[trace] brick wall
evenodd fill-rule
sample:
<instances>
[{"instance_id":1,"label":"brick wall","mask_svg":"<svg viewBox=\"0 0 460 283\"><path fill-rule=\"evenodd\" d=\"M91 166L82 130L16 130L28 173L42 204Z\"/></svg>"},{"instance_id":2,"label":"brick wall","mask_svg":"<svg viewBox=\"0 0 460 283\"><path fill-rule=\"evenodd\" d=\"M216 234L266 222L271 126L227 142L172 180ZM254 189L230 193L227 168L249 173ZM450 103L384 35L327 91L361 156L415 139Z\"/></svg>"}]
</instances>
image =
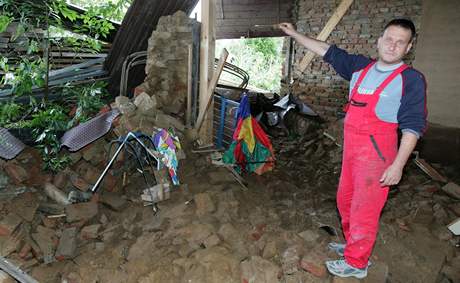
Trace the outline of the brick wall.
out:
<instances>
[{"instance_id":1,"label":"brick wall","mask_svg":"<svg viewBox=\"0 0 460 283\"><path fill-rule=\"evenodd\" d=\"M327 42L331 44L335 44L351 53L358 53L376 58L377 54L376 48L377 40L387 22L394 18L401 17L407 17L413 20L418 31L422 9L422 0L355 0L345 15L331 34ZM335 120L338 112L346 101L346 95L348 91L348 82L337 75L333 69L320 58L315 58L302 75L297 68L298 64L307 50L296 43L294 62L294 82L292 86L292 91L308 104L324 118L328 120ZM336 8L342 0L298 0L295 13L297 28L301 32L314 37L320 32ZM407 56L406 62L410 64L414 60L415 47Z\"/></svg>"}]
</instances>

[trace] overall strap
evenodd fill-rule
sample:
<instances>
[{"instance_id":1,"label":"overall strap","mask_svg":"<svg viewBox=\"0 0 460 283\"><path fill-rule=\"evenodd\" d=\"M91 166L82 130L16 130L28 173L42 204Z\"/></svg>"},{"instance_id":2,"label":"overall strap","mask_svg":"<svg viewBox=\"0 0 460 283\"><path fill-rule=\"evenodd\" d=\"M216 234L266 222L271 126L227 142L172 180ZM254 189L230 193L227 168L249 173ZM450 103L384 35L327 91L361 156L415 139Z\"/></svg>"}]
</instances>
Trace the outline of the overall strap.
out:
<instances>
[{"instance_id":1,"label":"overall strap","mask_svg":"<svg viewBox=\"0 0 460 283\"><path fill-rule=\"evenodd\" d=\"M392 72L376 89L374 92L375 97L376 96L379 96L381 93L390 82L397 76L409 67L408 65L404 64L403 64Z\"/></svg>"},{"instance_id":2,"label":"overall strap","mask_svg":"<svg viewBox=\"0 0 460 283\"><path fill-rule=\"evenodd\" d=\"M373 61L367 65L362 71L355 84L352 90L350 97L350 99L353 98L354 94L356 93L360 85L370 69L374 64L375 66L376 61Z\"/></svg>"}]
</instances>

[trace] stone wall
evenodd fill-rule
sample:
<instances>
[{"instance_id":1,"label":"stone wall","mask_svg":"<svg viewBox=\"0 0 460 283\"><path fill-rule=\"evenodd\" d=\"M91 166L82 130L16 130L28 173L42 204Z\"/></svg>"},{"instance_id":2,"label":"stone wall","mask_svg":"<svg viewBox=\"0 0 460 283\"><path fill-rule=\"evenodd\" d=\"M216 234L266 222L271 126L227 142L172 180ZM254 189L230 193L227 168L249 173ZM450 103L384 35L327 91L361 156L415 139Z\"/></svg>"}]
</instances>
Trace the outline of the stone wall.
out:
<instances>
[{"instance_id":1,"label":"stone wall","mask_svg":"<svg viewBox=\"0 0 460 283\"><path fill-rule=\"evenodd\" d=\"M394 18L401 17L406 17L413 20L418 31L419 27L422 9L422 0L355 0L345 15L331 34L327 42L338 46L347 50L351 53L358 53L376 58L377 54L376 46L378 38L387 22ZM343 79L326 63L320 58L315 58L302 75L296 68L307 50L296 43L295 49L294 68L294 83L292 87L294 93L307 103L324 118L328 120L335 120L338 112L345 102L348 91L348 82ZM314 37L319 33L342 0L299 0L297 3L295 20L299 31ZM415 47L407 56L406 62L411 63L414 58Z\"/></svg>"},{"instance_id":2,"label":"stone wall","mask_svg":"<svg viewBox=\"0 0 460 283\"><path fill-rule=\"evenodd\" d=\"M183 117L185 112L187 92L188 56L188 47L192 42L192 23L196 20L188 18L184 12L178 11L173 15L160 18L156 29L152 34L148 42L148 52L147 63L145 69L147 75L143 86L146 92L151 96L155 96L158 103L157 107L167 114L172 114Z\"/></svg>"}]
</instances>

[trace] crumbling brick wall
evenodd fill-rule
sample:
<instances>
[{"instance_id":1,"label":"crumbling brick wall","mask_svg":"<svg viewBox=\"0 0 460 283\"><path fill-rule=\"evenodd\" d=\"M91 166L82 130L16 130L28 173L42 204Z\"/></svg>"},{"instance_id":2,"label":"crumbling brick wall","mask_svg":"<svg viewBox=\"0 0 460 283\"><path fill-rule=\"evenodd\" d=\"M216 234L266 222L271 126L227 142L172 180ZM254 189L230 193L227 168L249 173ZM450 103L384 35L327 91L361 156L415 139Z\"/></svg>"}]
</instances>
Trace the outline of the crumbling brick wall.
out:
<instances>
[{"instance_id":1,"label":"crumbling brick wall","mask_svg":"<svg viewBox=\"0 0 460 283\"><path fill-rule=\"evenodd\" d=\"M190 19L184 12L178 11L174 15L161 17L148 42L148 55L145 70L147 75L144 84L147 93L152 96L155 96L158 103L158 107L168 114L174 114L180 116L184 116L187 93L188 56L188 47L192 42L192 23L195 19Z\"/></svg>"},{"instance_id":2,"label":"crumbling brick wall","mask_svg":"<svg viewBox=\"0 0 460 283\"><path fill-rule=\"evenodd\" d=\"M386 23L396 17L406 17L413 20L418 31L422 9L422 0L355 0L347 12L331 34L327 42L347 50L351 53L359 53L376 59L377 55L376 43ZM302 75L297 67L307 50L296 43L293 70L294 83L292 87L293 92L309 105L324 118L328 120L333 120L337 119L337 113L346 101L346 95L348 91L348 82L336 74L332 67L319 58L313 60ZM342 0L297 0L295 20L299 31L314 37L319 33ZM405 61L410 64L414 58L415 44L413 49L408 55Z\"/></svg>"}]
</instances>

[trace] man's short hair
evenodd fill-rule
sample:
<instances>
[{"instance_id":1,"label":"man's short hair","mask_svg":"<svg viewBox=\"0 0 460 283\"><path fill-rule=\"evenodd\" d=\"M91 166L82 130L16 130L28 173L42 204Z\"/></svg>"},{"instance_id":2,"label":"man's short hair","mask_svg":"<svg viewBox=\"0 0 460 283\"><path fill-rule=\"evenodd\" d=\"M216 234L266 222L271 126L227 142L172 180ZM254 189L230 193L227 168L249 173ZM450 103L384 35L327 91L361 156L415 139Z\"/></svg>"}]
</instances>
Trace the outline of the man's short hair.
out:
<instances>
[{"instance_id":1,"label":"man's short hair","mask_svg":"<svg viewBox=\"0 0 460 283\"><path fill-rule=\"evenodd\" d=\"M398 26L411 31L411 41L414 40L414 39L416 35L416 31L414 23L410 20L408 19L401 18L397 19L394 19L387 23L384 29L384 31L390 26Z\"/></svg>"}]
</instances>

